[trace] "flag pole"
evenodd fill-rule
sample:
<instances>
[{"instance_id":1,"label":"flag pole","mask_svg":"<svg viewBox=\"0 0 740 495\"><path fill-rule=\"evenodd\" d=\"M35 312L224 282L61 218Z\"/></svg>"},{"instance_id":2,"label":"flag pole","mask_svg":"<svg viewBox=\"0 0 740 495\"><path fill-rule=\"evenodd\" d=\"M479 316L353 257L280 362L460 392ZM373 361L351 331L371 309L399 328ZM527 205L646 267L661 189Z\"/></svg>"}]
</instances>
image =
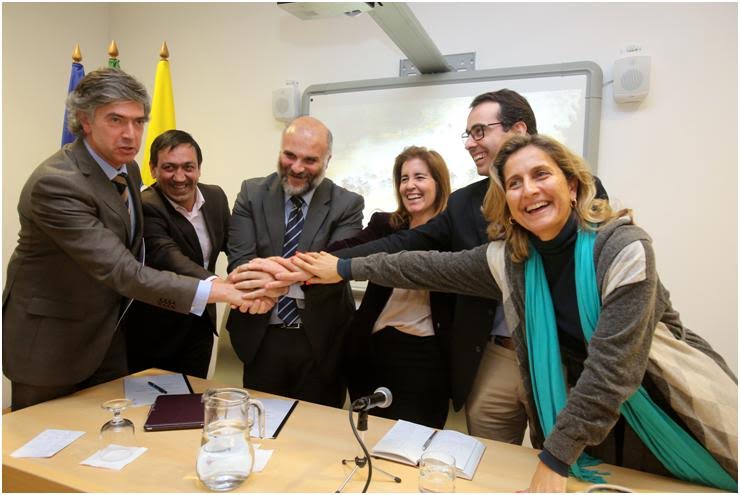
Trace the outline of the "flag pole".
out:
<instances>
[{"instance_id":1,"label":"flag pole","mask_svg":"<svg viewBox=\"0 0 740 495\"><path fill-rule=\"evenodd\" d=\"M146 185L151 185L154 181L150 169L150 147L155 138L165 131L176 128L174 101L169 63L170 52L165 40L161 46L159 53L160 59L157 65L153 90L151 111L144 151L144 156L141 166L142 181Z\"/></svg>"},{"instance_id":2,"label":"flag pole","mask_svg":"<svg viewBox=\"0 0 740 495\"><path fill-rule=\"evenodd\" d=\"M72 53L72 64L67 94L68 94L74 90L79 82L85 76L83 64L81 64L82 56L79 43L77 43ZM67 127L67 121L68 115L65 104L65 109L62 130L61 146L73 142L75 139L75 135L70 132Z\"/></svg>"},{"instance_id":3,"label":"flag pole","mask_svg":"<svg viewBox=\"0 0 740 495\"><path fill-rule=\"evenodd\" d=\"M82 56L80 48L79 43L77 43L74 48L72 56L73 62L78 63L82 62Z\"/></svg>"},{"instance_id":4,"label":"flag pole","mask_svg":"<svg viewBox=\"0 0 740 495\"><path fill-rule=\"evenodd\" d=\"M108 53L109 57L108 66L111 68L116 68L120 69L120 60L118 59L119 51L115 40L112 40L108 48Z\"/></svg>"}]
</instances>

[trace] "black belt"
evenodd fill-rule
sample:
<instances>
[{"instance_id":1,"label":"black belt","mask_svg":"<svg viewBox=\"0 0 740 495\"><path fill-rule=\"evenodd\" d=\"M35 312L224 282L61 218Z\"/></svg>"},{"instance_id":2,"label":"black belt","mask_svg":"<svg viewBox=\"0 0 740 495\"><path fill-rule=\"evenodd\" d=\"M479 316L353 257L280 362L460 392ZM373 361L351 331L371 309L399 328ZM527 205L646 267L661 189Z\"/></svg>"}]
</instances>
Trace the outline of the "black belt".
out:
<instances>
[{"instance_id":1,"label":"black belt","mask_svg":"<svg viewBox=\"0 0 740 495\"><path fill-rule=\"evenodd\" d=\"M304 328L302 323L297 323L292 325L278 324L270 324L269 323L268 328L276 329L297 330L301 330Z\"/></svg>"},{"instance_id":2,"label":"black belt","mask_svg":"<svg viewBox=\"0 0 740 495\"><path fill-rule=\"evenodd\" d=\"M505 348L512 351L515 351L515 346L514 342L512 338L499 335L494 335L492 340L493 340L495 344Z\"/></svg>"}]
</instances>

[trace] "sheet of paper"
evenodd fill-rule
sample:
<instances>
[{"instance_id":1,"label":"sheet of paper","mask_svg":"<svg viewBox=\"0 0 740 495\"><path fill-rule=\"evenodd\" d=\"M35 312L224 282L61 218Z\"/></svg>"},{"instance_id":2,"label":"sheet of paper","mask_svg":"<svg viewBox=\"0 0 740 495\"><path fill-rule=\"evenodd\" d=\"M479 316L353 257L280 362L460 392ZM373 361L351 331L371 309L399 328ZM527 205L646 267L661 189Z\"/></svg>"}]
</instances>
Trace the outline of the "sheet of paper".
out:
<instances>
[{"instance_id":1,"label":"sheet of paper","mask_svg":"<svg viewBox=\"0 0 740 495\"><path fill-rule=\"evenodd\" d=\"M79 463L81 464L115 470L119 470L126 466L148 450L144 447L134 447L122 446L114 444L109 444L108 446L96 452L91 456Z\"/></svg>"},{"instance_id":2,"label":"sheet of paper","mask_svg":"<svg viewBox=\"0 0 740 495\"><path fill-rule=\"evenodd\" d=\"M128 377L124 378L124 385L125 397L133 401L133 406L141 406L153 404L157 396L162 395L162 392L148 383L150 382L164 390L169 394L189 394L190 390L183 374L163 374L138 377Z\"/></svg>"},{"instance_id":3,"label":"sheet of paper","mask_svg":"<svg viewBox=\"0 0 740 495\"><path fill-rule=\"evenodd\" d=\"M259 445L254 445L255 458L252 471L255 472L259 472L263 471L271 457L273 450L262 450Z\"/></svg>"},{"instance_id":4,"label":"sheet of paper","mask_svg":"<svg viewBox=\"0 0 740 495\"><path fill-rule=\"evenodd\" d=\"M11 456L16 458L25 457L47 458L52 456L70 444L86 432L80 431L53 429L47 429L13 452Z\"/></svg>"},{"instance_id":5,"label":"sheet of paper","mask_svg":"<svg viewBox=\"0 0 740 495\"><path fill-rule=\"evenodd\" d=\"M271 399L265 398L263 399L258 399L264 407L265 411L265 438L274 438L277 430L291 410L296 400L280 399ZM254 437L258 437L258 426L255 421L250 430L250 436Z\"/></svg>"}]
</instances>

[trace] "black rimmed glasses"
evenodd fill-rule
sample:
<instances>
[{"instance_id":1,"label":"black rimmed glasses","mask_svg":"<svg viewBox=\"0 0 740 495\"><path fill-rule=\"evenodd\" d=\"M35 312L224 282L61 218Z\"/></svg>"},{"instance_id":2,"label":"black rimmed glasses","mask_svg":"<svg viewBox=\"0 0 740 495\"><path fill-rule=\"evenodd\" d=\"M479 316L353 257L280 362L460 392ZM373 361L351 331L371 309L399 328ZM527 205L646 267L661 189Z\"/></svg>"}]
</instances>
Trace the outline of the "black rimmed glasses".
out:
<instances>
[{"instance_id":1,"label":"black rimmed glasses","mask_svg":"<svg viewBox=\"0 0 740 495\"><path fill-rule=\"evenodd\" d=\"M461 138L464 140L468 140L468 137L472 137L476 141L482 140L485 135L485 128L497 125L503 125L503 122L493 122L495 123L481 124L477 124L471 127L471 129L466 131L461 134Z\"/></svg>"}]
</instances>

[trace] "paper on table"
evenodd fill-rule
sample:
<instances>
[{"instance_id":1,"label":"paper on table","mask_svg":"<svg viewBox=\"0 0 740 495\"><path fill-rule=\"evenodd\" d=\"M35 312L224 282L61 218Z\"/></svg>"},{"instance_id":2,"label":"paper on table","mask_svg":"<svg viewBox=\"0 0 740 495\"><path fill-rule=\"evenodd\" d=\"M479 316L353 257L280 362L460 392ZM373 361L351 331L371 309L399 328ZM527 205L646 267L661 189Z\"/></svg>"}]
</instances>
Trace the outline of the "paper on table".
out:
<instances>
[{"instance_id":1,"label":"paper on table","mask_svg":"<svg viewBox=\"0 0 740 495\"><path fill-rule=\"evenodd\" d=\"M261 450L261 445L257 444L258 445L254 445L255 458L252 470L254 472L259 472L263 471L271 457L273 450Z\"/></svg>"},{"instance_id":2,"label":"paper on table","mask_svg":"<svg viewBox=\"0 0 740 495\"><path fill-rule=\"evenodd\" d=\"M293 405L298 401L294 400L261 398L259 400L265 408L265 438L275 438L276 432L287 416L290 412ZM255 421L250 430L250 436L254 437L258 437L258 426Z\"/></svg>"},{"instance_id":3,"label":"paper on table","mask_svg":"<svg viewBox=\"0 0 740 495\"><path fill-rule=\"evenodd\" d=\"M148 384L148 382L152 382L161 388L167 391L168 394L189 394L191 392L183 374L163 374L138 377L128 377L124 378L124 385L125 397L133 401L133 406L141 406L153 404L157 396L163 394Z\"/></svg>"},{"instance_id":4,"label":"paper on table","mask_svg":"<svg viewBox=\"0 0 740 495\"><path fill-rule=\"evenodd\" d=\"M70 444L86 432L80 431L53 429L46 429L28 442L13 452L11 456L16 458L25 457L34 457L43 458L52 456Z\"/></svg>"},{"instance_id":5,"label":"paper on table","mask_svg":"<svg viewBox=\"0 0 740 495\"><path fill-rule=\"evenodd\" d=\"M121 469L148 450L144 447L136 447L122 446L114 444L109 444L108 446L96 452L91 456L80 462L80 464L116 470Z\"/></svg>"}]
</instances>

